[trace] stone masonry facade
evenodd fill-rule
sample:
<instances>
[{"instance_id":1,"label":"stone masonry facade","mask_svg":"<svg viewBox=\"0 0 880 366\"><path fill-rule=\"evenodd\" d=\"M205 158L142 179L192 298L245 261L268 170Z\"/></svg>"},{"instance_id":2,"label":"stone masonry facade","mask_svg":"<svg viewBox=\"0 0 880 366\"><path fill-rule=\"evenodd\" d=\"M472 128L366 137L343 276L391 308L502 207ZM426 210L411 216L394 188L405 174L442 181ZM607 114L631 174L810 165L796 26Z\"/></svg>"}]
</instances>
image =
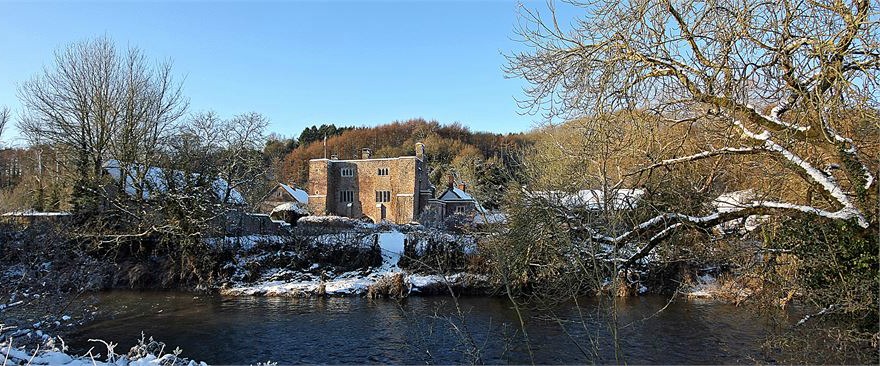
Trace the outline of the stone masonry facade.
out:
<instances>
[{"instance_id":1,"label":"stone masonry facade","mask_svg":"<svg viewBox=\"0 0 880 366\"><path fill-rule=\"evenodd\" d=\"M388 221L401 224L416 221L434 195L434 189L428 178L428 168L424 160L424 145L419 143L416 147L416 156L405 156L394 158L371 158L371 153L367 148L362 151L362 159L349 160L329 159L313 159L309 161L309 208L315 214L335 215L355 218L368 217L375 222Z\"/></svg>"}]
</instances>

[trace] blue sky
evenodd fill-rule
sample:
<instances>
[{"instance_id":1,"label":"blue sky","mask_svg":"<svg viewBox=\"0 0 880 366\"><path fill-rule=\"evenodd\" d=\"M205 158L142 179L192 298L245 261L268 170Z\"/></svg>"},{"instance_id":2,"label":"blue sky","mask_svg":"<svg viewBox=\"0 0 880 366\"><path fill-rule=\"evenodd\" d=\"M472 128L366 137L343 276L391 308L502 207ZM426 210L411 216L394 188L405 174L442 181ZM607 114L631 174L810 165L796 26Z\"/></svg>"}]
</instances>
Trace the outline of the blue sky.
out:
<instances>
[{"instance_id":1,"label":"blue sky","mask_svg":"<svg viewBox=\"0 0 880 366\"><path fill-rule=\"evenodd\" d=\"M191 102L191 111L214 110L225 116L250 111L262 112L272 120L270 131L296 137L303 128L314 124L373 125L417 117L448 123L459 121L474 130L513 132L529 130L541 117L520 115L514 98L521 97L522 80L504 78L502 53L523 47L514 40L513 28L517 20L516 2L277 2L253 3L185 2L181 3L127 2L12 3L0 1L0 104L19 109L15 85L31 77L44 65L51 65L53 50L72 42L106 34L121 46L136 45L155 59L172 58L177 75L185 76L185 91ZM540 1L525 6L545 7Z\"/></svg>"}]
</instances>

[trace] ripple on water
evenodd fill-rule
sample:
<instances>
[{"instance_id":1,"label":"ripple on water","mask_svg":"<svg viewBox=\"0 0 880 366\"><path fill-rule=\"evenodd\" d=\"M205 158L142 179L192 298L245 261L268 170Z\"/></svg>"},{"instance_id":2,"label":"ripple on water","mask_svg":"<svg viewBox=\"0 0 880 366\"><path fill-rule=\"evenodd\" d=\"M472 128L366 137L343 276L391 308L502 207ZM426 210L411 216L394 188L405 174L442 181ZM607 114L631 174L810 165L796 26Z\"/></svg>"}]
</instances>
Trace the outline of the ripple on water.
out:
<instances>
[{"instance_id":1,"label":"ripple on water","mask_svg":"<svg viewBox=\"0 0 880 366\"><path fill-rule=\"evenodd\" d=\"M127 347L134 344L142 331L169 345L170 349L180 345L184 356L216 364L245 364L268 360L289 363L464 363L470 361L469 351L476 345L484 363L599 363L622 362L639 364L698 363L753 363L762 361L759 344L770 328L766 321L745 310L727 305L679 301L666 306L666 299L659 297L638 297L619 302L617 342L609 329L614 322L592 299L581 300L579 309L573 302L556 308L551 312L525 310L529 343L524 339L516 313L505 299L477 297L460 299L463 318L457 314L448 297L411 298L403 302L354 298L281 298L198 296L183 293L119 291L101 294L102 318L68 336L74 349L82 352L95 345L84 341L91 338L111 340ZM458 331L467 328L468 338Z\"/></svg>"}]
</instances>

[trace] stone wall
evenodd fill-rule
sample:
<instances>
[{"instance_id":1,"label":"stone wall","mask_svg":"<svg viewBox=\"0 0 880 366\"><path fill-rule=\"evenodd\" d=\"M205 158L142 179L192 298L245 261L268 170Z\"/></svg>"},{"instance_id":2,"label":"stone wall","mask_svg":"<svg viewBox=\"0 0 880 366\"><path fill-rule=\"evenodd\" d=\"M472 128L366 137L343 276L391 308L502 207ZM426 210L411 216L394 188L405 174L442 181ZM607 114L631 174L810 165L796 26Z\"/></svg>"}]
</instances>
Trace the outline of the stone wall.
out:
<instances>
[{"instance_id":1,"label":"stone wall","mask_svg":"<svg viewBox=\"0 0 880 366\"><path fill-rule=\"evenodd\" d=\"M332 192L333 187L329 178L330 159L314 159L309 161L309 179L308 183L309 201L309 208L311 212L317 215L329 214L328 199L328 192Z\"/></svg>"},{"instance_id":2,"label":"stone wall","mask_svg":"<svg viewBox=\"0 0 880 366\"><path fill-rule=\"evenodd\" d=\"M424 198L429 195L430 187L424 162L416 157L400 157L398 158L347 160L333 160L319 159L311 160L309 176L310 207L315 214L327 214L357 218L367 216L375 222L385 220L400 223L415 222L426 203ZM377 202L377 191L389 191L388 202ZM352 202L342 202L343 192L352 191ZM379 175L379 169L387 169L388 175ZM351 170L351 176L343 176L343 170Z\"/></svg>"}]
</instances>

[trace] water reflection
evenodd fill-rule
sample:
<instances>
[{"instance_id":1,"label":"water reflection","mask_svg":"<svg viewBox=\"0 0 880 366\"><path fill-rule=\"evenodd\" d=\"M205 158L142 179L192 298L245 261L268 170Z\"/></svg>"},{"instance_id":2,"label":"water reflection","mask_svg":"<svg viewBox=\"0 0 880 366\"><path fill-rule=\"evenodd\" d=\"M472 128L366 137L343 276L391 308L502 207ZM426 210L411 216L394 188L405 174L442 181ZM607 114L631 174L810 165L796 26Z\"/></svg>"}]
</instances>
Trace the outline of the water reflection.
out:
<instances>
[{"instance_id":1,"label":"water reflection","mask_svg":"<svg viewBox=\"0 0 880 366\"><path fill-rule=\"evenodd\" d=\"M465 363L477 360L488 363L680 363L752 363L762 361L759 342L771 326L753 313L727 305L678 301L668 305L666 299L658 297L631 298L619 303L617 317L610 317L592 298L546 310L522 309L528 340L520 326L517 313L506 299L474 297L460 299L460 313L448 297L411 298L403 302L354 298L281 298L227 297L160 292L112 292L101 295L102 318L68 336L75 350L83 351L95 345L84 341L90 338L111 340L125 346L133 345L142 331L173 347L180 346L187 357L212 363L252 363L270 360L285 364L306 363Z\"/></svg>"}]
</instances>

